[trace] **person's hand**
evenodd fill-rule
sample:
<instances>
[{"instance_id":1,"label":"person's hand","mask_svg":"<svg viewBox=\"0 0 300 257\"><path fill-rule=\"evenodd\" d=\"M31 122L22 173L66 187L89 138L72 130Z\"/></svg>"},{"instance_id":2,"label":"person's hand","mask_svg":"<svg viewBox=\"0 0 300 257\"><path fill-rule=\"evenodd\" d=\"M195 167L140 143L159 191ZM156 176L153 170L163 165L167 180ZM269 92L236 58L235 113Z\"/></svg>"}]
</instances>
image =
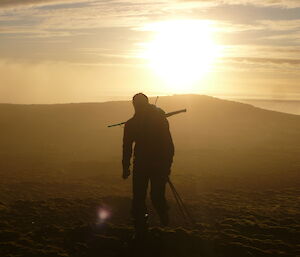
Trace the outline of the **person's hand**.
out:
<instances>
[{"instance_id":1,"label":"person's hand","mask_svg":"<svg viewBox=\"0 0 300 257\"><path fill-rule=\"evenodd\" d=\"M122 177L124 180L128 178L130 175L130 169L129 168L127 169L123 169L123 172Z\"/></svg>"}]
</instances>

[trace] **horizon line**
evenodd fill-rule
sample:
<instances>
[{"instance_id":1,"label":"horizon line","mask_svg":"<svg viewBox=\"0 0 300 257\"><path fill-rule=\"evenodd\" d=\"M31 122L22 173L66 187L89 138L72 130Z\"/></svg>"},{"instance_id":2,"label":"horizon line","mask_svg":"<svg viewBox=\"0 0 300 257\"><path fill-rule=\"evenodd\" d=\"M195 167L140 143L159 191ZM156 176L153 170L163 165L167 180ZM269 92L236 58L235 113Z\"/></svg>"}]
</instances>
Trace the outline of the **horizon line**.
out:
<instances>
[{"instance_id":1,"label":"horizon line","mask_svg":"<svg viewBox=\"0 0 300 257\"><path fill-rule=\"evenodd\" d=\"M150 98L161 97L184 96L192 95L201 96L213 97L226 100L259 101L279 101L286 102L290 101L291 102L296 101L294 102L300 101L300 98L298 98L268 97L261 95L262 96L244 95L221 94L210 94L192 93L180 94L182 93L178 93L170 95L164 94L147 94ZM56 102L42 103L44 102L36 103L32 103L20 102L22 103L14 102L0 102L1 105L6 105L4 104L11 105L49 105L72 104L82 104L103 103L112 102L131 101L132 97L133 96L122 96L118 95L120 96L107 96L103 97L108 99L107 100L91 101L74 101L70 102L66 101Z\"/></svg>"}]
</instances>

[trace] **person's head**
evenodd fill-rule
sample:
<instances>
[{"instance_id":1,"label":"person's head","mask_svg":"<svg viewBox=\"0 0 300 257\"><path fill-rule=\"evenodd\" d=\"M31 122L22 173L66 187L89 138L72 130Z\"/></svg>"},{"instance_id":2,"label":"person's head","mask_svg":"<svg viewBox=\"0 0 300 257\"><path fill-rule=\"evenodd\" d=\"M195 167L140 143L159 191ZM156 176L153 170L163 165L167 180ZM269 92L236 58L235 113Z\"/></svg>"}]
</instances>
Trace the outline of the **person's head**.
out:
<instances>
[{"instance_id":1,"label":"person's head","mask_svg":"<svg viewBox=\"0 0 300 257\"><path fill-rule=\"evenodd\" d=\"M148 107L149 102L148 97L146 95L142 93L137 93L139 94L134 95L132 101L135 111L139 111L144 109L147 105Z\"/></svg>"}]
</instances>

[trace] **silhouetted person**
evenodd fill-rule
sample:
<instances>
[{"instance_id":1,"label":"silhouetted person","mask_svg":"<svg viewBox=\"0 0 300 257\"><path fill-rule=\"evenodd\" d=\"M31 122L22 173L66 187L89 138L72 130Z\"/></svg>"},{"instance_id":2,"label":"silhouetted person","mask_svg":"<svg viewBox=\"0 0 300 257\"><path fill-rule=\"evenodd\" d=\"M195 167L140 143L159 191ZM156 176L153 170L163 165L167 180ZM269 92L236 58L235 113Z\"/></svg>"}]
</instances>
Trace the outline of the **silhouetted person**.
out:
<instances>
[{"instance_id":1,"label":"silhouetted person","mask_svg":"<svg viewBox=\"0 0 300 257\"><path fill-rule=\"evenodd\" d=\"M151 200L160 218L161 224L165 226L168 225L169 219L168 212L168 208L165 197L165 189L173 160L174 151L174 147L171 135L169 129L169 123L165 116L165 112L159 108L150 104L146 95L139 93L134 96L132 101L135 111L134 116L126 122L124 131L123 144L123 178L126 179L130 174L130 162L132 154L132 149L134 142L133 181L133 189L132 212L136 234L136 237L143 237L147 231L147 218L148 214L145 202L147 193L148 183L151 182Z\"/></svg>"}]
</instances>

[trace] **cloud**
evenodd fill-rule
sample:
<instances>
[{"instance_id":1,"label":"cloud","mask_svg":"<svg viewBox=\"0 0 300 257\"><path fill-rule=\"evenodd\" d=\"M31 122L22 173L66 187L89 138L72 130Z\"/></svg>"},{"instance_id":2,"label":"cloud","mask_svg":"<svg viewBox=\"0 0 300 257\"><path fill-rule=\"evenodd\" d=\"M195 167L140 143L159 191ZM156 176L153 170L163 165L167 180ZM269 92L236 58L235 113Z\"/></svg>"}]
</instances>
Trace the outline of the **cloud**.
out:
<instances>
[{"instance_id":1,"label":"cloud","mask_svg":"<svg viewBox=\"0 0 300 257\"><path fill-rule=\"evenodd\" d=\"M271 58L249 57L233 57L231 58L224 58L220 60L217 66L219 71L229 71L236 72L240 71L247 72L254 74L257 73L270 73L279 75L282 74L293 74L299 77L300 63L300 59L289 59Z\"/></svg>"},{"instance_id":2,"label":"cloud","mask_svg":"<svg viewBox=\"0 0 300 257\"><path fill-rule=\"evenodd\" d=\"M71 3L81 2L85 0L64 0L1 0L0 3L0 8L3 7L14 7L18 6L35 5L45 5L52 4Z\"/></svg>"},{"instance_id":3,"label":"cloud","mask_svg":"<svg viewBox=\"0 0 300 257\"><path fill-rule=\"evenodd\" d=\"M251 24L249 23L242 23L226 21L217 21L215 22L217 30L223 32L234 32L251 31L260 30L277 31L281 31L285 32L290 31L300 31L300 19L296 19L276 20L267 19L265 20L253 20ZM300 18L300 13L299 16Z\"/></svg>"},{"instance_id":4,"label":"cloud","mask_svg":"<svg viewBox=\"0 0 300 257\"><path fill-rule=\"evenodd\" d=\"M256 21L260 24L263 25L264 28L269 30L278 31L298 30L300 30L300 19L294 19L292 20L262 20Z\"/></svg>"},{"instance_id":5,"label":"cloud","mask_svg":"<svg viewBox=\"0 0 300 257\"><path fill-rule=\"evenodd\" d=\"M14 40L18 42L32 40L36 46L34 54L44 51L39 58L47 58L47 54L50 59L54 57L52 46L46 49L47 42L58 42L56 51L62 54L61 58L68 60L67 54L79 48L87 48L105 47L109 44L111 48L111 53L76 53L79 57L86 56L98 56L106 59L120 57L127 57L132 55L131 51L137 44L149 39L152 33L137 31L132 29L154 21L174 17L178 14L188 16L190 8L193 8L195 3L234 4L246 4L262 2L266 5L273 3L294 2L286 0L259 1L235 0L226 0L222 1L212 0L187 2L191 5L176 1L162 0L145 1L129 0L105 0L101 1L89 0L31 0L27 1L15 0L0 0L0 6L26 6L26 8L6 9L0 9L0 20L5 22L0 29L0 36L9 40ZM292 20L254 20L250 23L224 20L214 20L216 27L216 34L220 34L220 41L227 45L252 44L257 48L259 44L264 45L271 45L273 40L280 44L290 45L299 42L300 19ZM249 48L242 48L232 56L246 56L250 58L269 58L268 54L272 54L282 60L291 58L286 53L265 49L263 51L253 51L253 54L249 54ZM22 46L14 50L12 46L10 51L22 54ZM64 42L60 41L68 39L74 43L63 46ZM80 8L71 5L74 3L80 3ZM4 50L0 49L5 57L9 57ZM89 62L92 58L84 58L84 62ZM52 6L59 3L64 4L63 6ZM120 48L128 50L120 53ZM40 5L51 5L51 9L45 6ZM94 58L91 64L95 63Z\"/></svg>"},{"instance_id":6,"label":"cloud","mask_svg":"<svg viewBox=\"0 0 300 257\"><path fill-rule=\"evenodd\" d=\"M206 4L211 4L211 6L222 5L226 4L229 5L252 5L256 6L273 7L278 7L295 8L300 7L300 1L298 0L181 0L184 2L192 2Z\"/></svg>"},{"instance_id":7,"label":"cloud","mask_svg":"<svg viewBox=\"0 0 300 257\"><path fill-rule=\"evenodd\" d=\"M30 8L21 8L0 10L0 20L8 19L18 21L24 20L24 27L28 26L32 29L37 27L45 29L73 30L80 29L86 29L106 27L133 27L148 22L150 18L166 17L173 12L169 9L174 5L169 3L165 0L161 1L157 0L150 2L141 3L132 1L126 2L109 0L103 1L93 1L89 0L81 1L67 1L48 0L44 1L29 1L27 5L31 3L40 4L68 3L68 5L64 4L63 7L53 6L50 8L42 8L38 7ZM12 1L10 6L14 6L13 3L22 5L23 1ZM73 5L75 2L80 3L80 9ZM14 22L10 24L14 27Z\"/></svg>"},{"instance_id":8,"label":"cloud","mask_svg":"<svg viewBox=\"0 0 300 257\"><path fill-rule=\"evenodd\" d=\"M277 59L300 59L300 47L295 46L291 46L257 45L236 45L234 46L227 46L224 50L224 57L228 57L241 56L243 52L244 53L247 53L247 57L262 58L274 58L275 55Z\"/></svg>"},{"instance_id":9,"label":"cloud","mask_svg":"<svg viewBox=\"0 0 300 257\"><path fill-rule=\"evenodd\" d=\"M295 44L299 45L300 43L300 33L298 32L292 32L290 33L286 33L271 35L265 36L261 39L271 42L275 43L288 44Z\"/></svg>"},{"instance_id":10,"label":"cloud","mask_svg":"<svg viewBox=\"0 0 300 257\"><path fill-rule=\"evenodd\" d=\"M238 62L252 63L271 64L277 64L282 65L280 64L295 65L300 65L300 59L287 59L271 58L267 58L249 57L236 57L232 58L228 58L227 60Z\"/></svg>"},{"instance_id":11,"label":"cloud","mask_svg":"<svg viewBox=\"0 0 300 257\"><path fill-rule=\"evenodd\" d=\"M223 57L218 60L218 65L219 69L224 70L238 71L259 72L274 72L277 74L290 73L299 74L300 66L300 48L295 46L287 46L265 45L266 46L258 45L238 45L236 46L230 46L226 48Z\"/></svg>"}]
</instances>

